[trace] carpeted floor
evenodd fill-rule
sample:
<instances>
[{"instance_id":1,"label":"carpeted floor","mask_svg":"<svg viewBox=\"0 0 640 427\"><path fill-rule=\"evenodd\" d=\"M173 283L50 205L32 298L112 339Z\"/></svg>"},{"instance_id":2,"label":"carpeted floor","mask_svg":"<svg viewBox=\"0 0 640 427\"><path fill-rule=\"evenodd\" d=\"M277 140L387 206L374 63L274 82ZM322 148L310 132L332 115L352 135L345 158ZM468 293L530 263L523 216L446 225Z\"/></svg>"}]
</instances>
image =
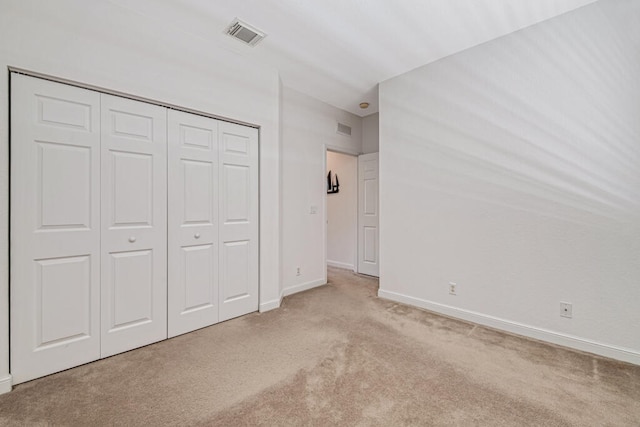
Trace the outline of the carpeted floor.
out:
<instances>
[{"instance_id":1,"label":"carpeted floor","mask_svg":"<svg viewBox=\"0 0 640 427\"><path fill-rule=\"evenodd\" d=\"M579 353L490 330L376 298L377 281L345 270L329 269L329 285L286 298L279 310L246 316L149 346L20 385L11 393L0 396L0 425L240 425L395 426L409 425L470 426L640 426L640 367Z\"/></svg>"}]
</instances>

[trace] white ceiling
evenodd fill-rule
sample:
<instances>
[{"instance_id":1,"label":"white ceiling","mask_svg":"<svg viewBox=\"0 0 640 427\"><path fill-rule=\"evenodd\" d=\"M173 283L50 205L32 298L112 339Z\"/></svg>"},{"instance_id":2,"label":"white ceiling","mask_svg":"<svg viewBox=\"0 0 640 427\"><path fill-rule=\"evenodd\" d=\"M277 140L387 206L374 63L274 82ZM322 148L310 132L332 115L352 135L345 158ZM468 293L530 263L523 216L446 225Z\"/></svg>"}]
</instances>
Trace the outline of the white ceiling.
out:
<instances>
[{"instance_id":1,"label":"white ceiling","mask_svg":"<svg viewBox=\"0 0 640 427\"><path fill-rule=\"evenodd\" d=\"M232 0L107 0L113 4L157 21L168 31L184 32L197 37L206 45L222 47L270 64L279 70L283 84L362 117L377 111L377 83L441 58L591 3L596 0ZM266 32L268 36L255 47L249 47L225 35L224 30L236 17ZM362 100L371 103L370 109L362 110L357 106Z\"/></svg>"}]
</instances>

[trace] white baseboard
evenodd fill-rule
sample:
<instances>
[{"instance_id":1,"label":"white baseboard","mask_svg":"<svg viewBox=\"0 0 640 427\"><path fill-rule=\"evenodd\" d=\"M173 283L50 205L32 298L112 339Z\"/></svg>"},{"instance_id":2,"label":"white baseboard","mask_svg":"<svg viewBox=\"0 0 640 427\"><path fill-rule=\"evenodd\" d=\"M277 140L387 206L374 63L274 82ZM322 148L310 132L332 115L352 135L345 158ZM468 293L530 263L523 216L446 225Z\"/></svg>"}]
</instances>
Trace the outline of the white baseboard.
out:
<instances>
[{"instance_id":1,"label":"white baseboard","mask_svg":"<svg viewBox=\"0 0 640 427\"><path fill-rule=\"evenodd\" d=\"M259 312L264 312L279 308L281 305L283 297L324 285L327 283L326 277L321 279L315 280L286 288L282 291L279 299L269 301L260 304L259 308Z\"/></svg>"},{"instance_id":2,"label":"white baseboard","mask_svg":"<svg viewBox=\"0 0 640 427\"><path fill-rule=\"evenodd\" d=\"M320 279L292 286L284 289L283 292L283 296L288 296L300 292L304 291L320 286L327 284L326 278Z\"/></svg>"},{"instance_id":3,"label":"white baseboard","mask_svg":"<svg viewBox=\"0 0 640 427\"><path fill-rule=\"evenodd\" d=\"M348 269L355 272L355 268L353 264L351 264L335 261L327 260L327 265L330 266L339 268Z\"/></svg>"},{"instance_id":4,"label":"white baseboard","mask_svg":"<svg viewBox=\"0 0 640 427\"><path fill-rule=\"evenodd\" d=\"M8 376L1 378L0 379L0 394L9 393L12 389L12 377L13 376L9 375Z\"/></svg>"},{"instance_id":5,"label":"white baseboard","mask_svg":"<svg viewBox=\"0 0 640 427\"><path fill-rule=\"evenodd\" d=\"M281 294L279 298L259 304L259 312L261 313L276 309L280 307L282 301L283 295Z\"/></svg>"},{"instance_id":6,"label":"white baseboard","mask_svg":"<svg viewBox=\"0 0 640 427\"><path fill-rule=\"evenodd\" d=\"M449 316L465 320L523 336L610 358L634 364L640 365L640 352L630 349L606 344L575 336L569 335L511 321L480 313L405 295L381 289L377 292L379 297L424 309Z\"/></svg>"}]
</instances>

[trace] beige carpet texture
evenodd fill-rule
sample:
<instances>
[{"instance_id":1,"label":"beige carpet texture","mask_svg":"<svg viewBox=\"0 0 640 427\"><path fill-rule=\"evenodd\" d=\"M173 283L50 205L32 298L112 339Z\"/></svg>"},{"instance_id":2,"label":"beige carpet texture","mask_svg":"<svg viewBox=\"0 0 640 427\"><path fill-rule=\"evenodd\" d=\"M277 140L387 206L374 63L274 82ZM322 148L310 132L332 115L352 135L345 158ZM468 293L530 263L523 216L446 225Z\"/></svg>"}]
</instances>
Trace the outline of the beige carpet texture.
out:
<instances>
[{"instance_id":1,"label":"beige carpet texture","mask_svg":"<svg viewBox=\"0 0 640 427\"><path fill-rule=\"evenodd\" d=\"M16 386L13 392L0 396L0 425L233 426L640 426L640 367L529 340L377 298L377 280L340 269L330 269L328 285L285 298L280 309L261 314L256 313L202 329L185 335Z\"/></svg>"}]
</instances>

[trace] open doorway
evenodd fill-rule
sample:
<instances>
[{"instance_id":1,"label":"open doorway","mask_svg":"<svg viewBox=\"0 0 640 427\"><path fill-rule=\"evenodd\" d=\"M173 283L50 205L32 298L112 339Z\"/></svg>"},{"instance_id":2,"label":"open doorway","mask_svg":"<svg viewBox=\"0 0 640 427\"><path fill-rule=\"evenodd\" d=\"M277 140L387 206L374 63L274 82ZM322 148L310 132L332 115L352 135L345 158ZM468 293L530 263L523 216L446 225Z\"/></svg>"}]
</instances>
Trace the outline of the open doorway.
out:
<instances>
[{"instance_id":1,"label":"open doorway","mask_svg":"<svg viewBox=\"0 0 640 427\"><path fill-rule=\"evenodd\" d=\"M327 265L335 267L357 271L358 225L358 156L327 150L326 155L326 237L326 257Z\"/></svg>"}]
</instances>

